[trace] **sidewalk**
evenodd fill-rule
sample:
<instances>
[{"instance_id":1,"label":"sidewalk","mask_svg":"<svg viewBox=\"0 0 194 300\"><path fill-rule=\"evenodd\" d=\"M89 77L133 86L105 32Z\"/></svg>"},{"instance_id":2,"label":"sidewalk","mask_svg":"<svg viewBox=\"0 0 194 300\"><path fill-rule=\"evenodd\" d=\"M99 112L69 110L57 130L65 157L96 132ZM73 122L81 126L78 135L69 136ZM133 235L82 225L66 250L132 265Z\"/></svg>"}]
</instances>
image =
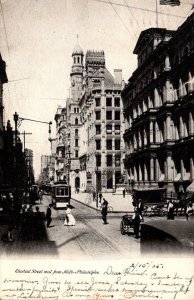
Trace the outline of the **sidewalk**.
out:
<instances>
[{"instance_id":1,"label":"sidewalk","mask_svg":"<svg viewBox=\"0 0 194 300\"><path fill-rule=\"evenodd\" d=\"M123 195L110 193L103 193L103 198L105 198L108 202L109 212L112 213L119 213L134 212L134 209L132 203L132 197L131 195L126 193L125 198L123 198ZM96 210L100 210L101 204L99 201L100 200L98 196L98 209L97 206L96 199L94 202L93 199L92 194L80 192L81 193L72 193L71 197L72 199L84 204L85 205L92 208Z\"/></svg>"}]
</instances>

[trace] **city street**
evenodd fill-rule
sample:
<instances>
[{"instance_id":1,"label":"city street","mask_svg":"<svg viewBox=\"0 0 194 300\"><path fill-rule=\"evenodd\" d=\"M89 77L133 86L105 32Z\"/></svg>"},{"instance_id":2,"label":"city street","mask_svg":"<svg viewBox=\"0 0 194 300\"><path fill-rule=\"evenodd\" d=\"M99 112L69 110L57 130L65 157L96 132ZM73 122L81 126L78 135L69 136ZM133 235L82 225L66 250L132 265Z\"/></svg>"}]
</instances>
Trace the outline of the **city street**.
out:
<instances>
[{"instance_id":1,"label":"city street","mask_svg":"<svg viewBox=\"0 0 194 300\"><path fill-rule=\"evenodd\" d=\"M22 241L20 235L19 230L15 230L15 239L14 243L3 248L4 250L4 254L15 256L21 255L23 256L28 255L43 256L52 255L61 257L67 259L80 259L84 258L91 259L117 259L134 257L134 253L137 258L140 254L140 240L135 239L133 235L121 235L120 230L120 223L123 213L117 214L109 214L107 218L109 224L104 225L101 218L101 214L93 209L73 200L72 199L71 204L74 208L72 208L72 213L76 220L76 226L63 226L65 215L64 210L58 210L52 209L52 221L49 228L45 228L44 237L42 241L32 240ZM45 213L48 205L51 199L49 195L44 195L41 204L39 205L40 211ZM32 209L35 210L35 205ZM44 228L46 223L44 221Z\"/></svg>"}]
</instances>

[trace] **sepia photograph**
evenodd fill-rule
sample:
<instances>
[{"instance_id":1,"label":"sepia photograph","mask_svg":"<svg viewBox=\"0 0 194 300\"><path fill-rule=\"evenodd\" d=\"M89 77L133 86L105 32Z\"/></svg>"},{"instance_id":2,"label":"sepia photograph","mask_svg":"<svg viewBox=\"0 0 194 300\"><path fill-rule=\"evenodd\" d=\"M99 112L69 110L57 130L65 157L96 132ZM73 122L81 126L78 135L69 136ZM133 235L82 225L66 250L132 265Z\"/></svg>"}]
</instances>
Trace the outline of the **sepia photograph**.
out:
<instances>
[{"instance_id":1,"label":"sepia photograph","mask_svg":"<svg viewBox=\"0 0 194 300\"><path fill-rule=\"evenodd\" d=\"M165 299L193 300L194 284L194 167L194 0L0 0L0 267L1 277L0 299L82 299L86 300Z\"/></svg>"}]
</instances>

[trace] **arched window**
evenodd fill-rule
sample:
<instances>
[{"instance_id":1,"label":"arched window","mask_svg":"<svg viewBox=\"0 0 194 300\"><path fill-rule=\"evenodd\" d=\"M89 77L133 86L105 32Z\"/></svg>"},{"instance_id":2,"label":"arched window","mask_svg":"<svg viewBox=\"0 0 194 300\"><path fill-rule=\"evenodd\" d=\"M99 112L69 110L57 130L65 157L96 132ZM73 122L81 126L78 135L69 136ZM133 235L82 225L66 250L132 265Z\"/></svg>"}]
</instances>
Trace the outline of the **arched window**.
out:
<instances>
[{"instance_id":1,"label":"arched window","mask_svg":"<svg viewBox=\"0 0 194 300\"><path fill-rule=\"evenodd\" d=\"M78 125L78 118L75 118L75 125Z\"/></svg>"},{"instance_id":2,"label":"arched window","mask_svg":"<svg viewBox=\"0 0 194 300\"><path fill-rule=\"evenodd\" d=\"M79 56L77 60L78 64L80 63L80 59Z\"/></svg>"},{"instance_id":3,"label":"arched window","mask_svg":"<svg viewBox=\"0 0 194 300\"><path fill-rule=\"evenodd\" d=\"M78 129L75 129L75 136L78 136Z\"/></svg>"},{"instance_id":4,"label":"arched window","mask_svg":"<svg viewBox=\"0 0 194 300\"><path fill-rule=\"evenodd\" d=\"M76 63L76 57L74 57L74 63Z\"/></svg>"}]
</instances>

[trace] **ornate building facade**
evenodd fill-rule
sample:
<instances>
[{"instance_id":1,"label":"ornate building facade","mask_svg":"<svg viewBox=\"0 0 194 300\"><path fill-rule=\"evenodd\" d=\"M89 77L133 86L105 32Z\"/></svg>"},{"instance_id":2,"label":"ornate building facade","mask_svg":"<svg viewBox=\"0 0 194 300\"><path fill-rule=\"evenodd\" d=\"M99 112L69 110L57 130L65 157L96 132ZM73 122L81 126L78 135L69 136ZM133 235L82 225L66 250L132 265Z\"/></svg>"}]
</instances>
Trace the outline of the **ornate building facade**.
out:
<instances>
[{"instance_id":1,"label":"ornate building facade","mask_svg":"<svg viewBox=\"0 0 194 300\"><path fill-rule=\"evenodd\" d=\"M138 62L138 66L122 93L124 109L125 127L124 137L126 148L126 154L125 165L128 175L128 181L130 189L155 190L165 189L167 198L172 197L176 197L178 192L190 189L194 180L194 122L194 37L194 13L175 31L171 31L160 28L151 28L146 30L141 33L134 50L134 54L137 54Z\"/></svg>"},{"instance_id":2,"label":"ornate building facade","mask_svg":"<svg viewBox=\"0 0 194 300\"><path fill-rule=\"evenodd\" d=\"M114 77L110 74L105 65L105 56L103 51L87 51L84 65L84 54L78 43L72 53L71 88L71 97L67 98L66 109L66 128L63 129L64 140L63 144L64 148L64 161L63 172L67 182L69 182L73 189L79 189L81 192L89 189L105 192L106 191L114 191L123 176L124 170L123 160L124 156L124 142L122 138L124 126L124 121L122 111L121 91L122 85L122 71L118 69L114 71ZM59 119L61 114L58 114Z\"/></svg>"}]
</instances>

